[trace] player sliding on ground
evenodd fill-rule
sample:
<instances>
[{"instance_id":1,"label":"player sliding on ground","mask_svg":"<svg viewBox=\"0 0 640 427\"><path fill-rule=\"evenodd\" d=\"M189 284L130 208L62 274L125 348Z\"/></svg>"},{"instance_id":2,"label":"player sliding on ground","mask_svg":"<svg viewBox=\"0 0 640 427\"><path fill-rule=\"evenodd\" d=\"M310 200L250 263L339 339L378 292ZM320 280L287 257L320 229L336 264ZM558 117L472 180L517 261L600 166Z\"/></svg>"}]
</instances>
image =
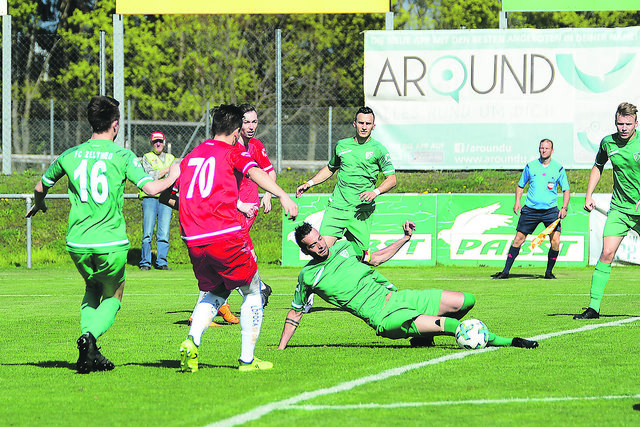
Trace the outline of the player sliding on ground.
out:
<instances>
[{"instance_id":1,"label":"player sliding on ground","mask_svg":"<svg viewBox=\"0 0 640 427\"><path fill-rule=\"evenodd\" d=\"M414 222L406 221L403 225L404 234L402 238L383 249L370 253L345 240L338 241L330 247L322 235L308 223L304 223L295 230L296 241L303 252L313 258L300 272L291 309L286 318L278 349L285 349L299 324L304 311L304 304L310 294L315 293L330 304L337 306L360 318L375 330L377 335L391 339L410 338L411 346L432 346L434 335L446 335L453 336L460 321L473 307L476 301L473 294L434 289L428 290L399 290L371 266L378 266L393 257L403 245L411 239L415 226ZM488 345L527 348L536 348L539 342L518 338L504 338L489 332Z\"/></svg>"}]
</instances>

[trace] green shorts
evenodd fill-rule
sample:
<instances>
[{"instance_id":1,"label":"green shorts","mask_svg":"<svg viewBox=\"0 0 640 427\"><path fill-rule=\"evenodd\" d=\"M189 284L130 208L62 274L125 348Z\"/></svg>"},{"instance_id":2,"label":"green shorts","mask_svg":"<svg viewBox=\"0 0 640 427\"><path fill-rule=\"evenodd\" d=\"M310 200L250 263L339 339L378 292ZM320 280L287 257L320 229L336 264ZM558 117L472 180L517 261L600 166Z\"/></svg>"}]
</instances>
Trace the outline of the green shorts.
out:
<instances>
[{"instance_id":1,"label":"green shorts","mask_svg":"<svg viewBox=\"0 0 640 427\"><path fill-rule=\"evenodd\" d=\"M608 214L603 231L603 237L612 236L626 236L629 230L632 229L640 234L640 215L632 215L620 212L620 211L611 209Z\"/></svg>"},{"instance_id":2,"label":"green shorts","mask_svg":"<svg viewBox=\"0 0 640 427\"><path fill-rule=\"evenodd\" d=\"M370 205L366 204L361 206L356 212L334 208L330 206L326 208L323 218L321 226L319 231L321 235L337 237L339 239L344 236L350 241L354 242L363 250L369 250L370 237L370 233L372 222L372 215L375 209Z\"/></svg>"},{"instance_id":3,"label":"green shorts","mask_svg":"<svg viewBox=\"0 0 640 427\"><path fill-rule=\"evenodd\" d=\"M411 336L415 336L418 332L414 324L414 319L421 315L437 316L439 312L442 293L443 291L438 289L415 291L417 290L406 290L393 292L389 300L385 305L381 314L381 320L376 329L376 335L392 339L407 338Z\"/></svg>"},{"instance_id":4,"label":"green shorts","mask_svg":"<svg viewBox=\"0 0 640 427\"><path fill-rule=\"evenodd\" d=\"M89 253L79 253L69 252L69 253L79 272L86 282L87 287L92 287L96 289L100 289L104 298L112 297L126 277L125 267L127 260L128 250L114 252L101 254Z\"/></svg>"}]
</instances>

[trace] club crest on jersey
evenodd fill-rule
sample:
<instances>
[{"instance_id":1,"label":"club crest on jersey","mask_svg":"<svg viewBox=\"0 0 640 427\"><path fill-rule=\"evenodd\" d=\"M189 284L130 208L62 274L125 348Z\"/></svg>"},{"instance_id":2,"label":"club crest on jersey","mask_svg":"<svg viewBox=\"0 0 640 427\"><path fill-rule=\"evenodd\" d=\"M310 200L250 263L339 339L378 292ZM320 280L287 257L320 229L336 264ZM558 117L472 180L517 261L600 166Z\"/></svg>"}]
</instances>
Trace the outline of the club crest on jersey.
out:
<instances>
[{"instance_id":1,"label":"club crest on jersey","mask_svg":"<svg viewBox=\"0 0 640 427\"><path fill-rule=\"evenodd\" d=\"M345 258L349 258L349 253L347 249L342 250L339 254L341 256Z\"/></svg>"},{"instance_id":2,"label":"club crest on jersey","mask_svg":"<svg viewBox=\"0 0 640 427\"><path fill-rule=\"evenodd\" d=\"M251 157L249 153L246 151L244 151L240 154L245 157L249 157L249 158Z\"/></svg>"},{"instance_id":3,"label":"club crest on jersey","mask_svg":"<svg viewBox=\"0 0 640 427\"><path fill-rule=\"evenodd\" d=\"M372 156L373 158L374 153L372 152L366 152L366 158L367 160L371 158Z\"/></svg>"},{"instance_id":4,"label":"club crest on jersey","mask_svg":"<svg viewBox=\"0 0 640 427\"><path fill-rule=\"evenodd\" d=\"M636 162L639 162L640 160L640 152L635 152L634 154L633 152L633 157Z\"/></svg>"}]
</instances>

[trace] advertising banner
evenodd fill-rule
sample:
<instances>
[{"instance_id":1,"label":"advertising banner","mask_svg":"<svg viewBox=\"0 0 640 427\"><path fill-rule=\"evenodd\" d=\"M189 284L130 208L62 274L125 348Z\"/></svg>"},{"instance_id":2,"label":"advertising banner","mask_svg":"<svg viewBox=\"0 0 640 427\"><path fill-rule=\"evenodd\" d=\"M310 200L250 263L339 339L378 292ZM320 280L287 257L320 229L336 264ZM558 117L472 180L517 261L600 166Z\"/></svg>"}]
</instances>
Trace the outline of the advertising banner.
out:
<instances>
[{"instance_id":1,"label":"advertising banner","mask_svg":"<svg viewBox=\"0 0 640 427\"><path fill-rule=\"evenodd\" d=\"M437 233L436 258L438 264L449 265L486 265L500 267L504 265L509 248L514 237L519 216L513 212L514 196L505 194L493 194L457 195L438 195L437 204ZM583 209L584 197L573 196L571 200L567 217L561 222L561 243L557 265L583 266L587 265L588 215ZM545 228L541 223L523 245L514 265L546 265L550 242L548 237L532 251L530 243Z\"/></svg>"},{"instance_id":2,"label":"advertising banner","mask_svg":"<svg viewBox=\"0 0 640 427\"><path fill-rule=\"evenodd\" d=\"M384 265L407 265L424 266L435 265L435 258L433 254L433 244L436 228L436 196L429 195L390 194L376 198L376 209L374 216L369 251L375 251L385 247L399 239L403 236L402 225L406 220L412 220L416 225L416 229L411 240L389 261ZM299 207L299 221L293 222L283 219L282 256L282 263L286 266L303 266L311 259L300 251L294 237L294 229L303 222L308 222L315 228L319 230L327 203L329 199L328 195L305 194L302 198L297 200Z\"/></svg>"},{"instance_id":3,"label":"advertising banner","mask_svg":"<svg viewBox=\"0 0 640 427\"><path fill-rule=\"evenodd\" d=\"M601 11L636 11L640 6L637 0L582 0L578 1L574 0L502 0L502 10L505 11Z\"/></svg>"},{"instance_id":4,"label":"advertising banner","mask_svg":"<svg viewBox=\"0 0 640 427\"><path fill-rule=\"evenodd\" d=\"M365 33L365 60L364 79L365 101L376 113L374 137L388 147L396 169L521 169L525 163L538 157L538 142L547 137L554 142L554 157L568 169L591 168L601 139L615 131L614 116L618 104L625 101L637 103L640 98L640 85L635 84L635 77L640 75L640 27L625 28L565 29L538 30L530 29L496 30L389 31L370 31Z\"/></svg>"},{"instance_id":5,"label":"advertising banner","mask_svg":"<svg viewBox=\"0 0 640 427\"><path fill-rule=\"evenodd\" d=\"M403 235L401 226L407 219L415 222L417 227L412 238L387 265L415 265L432 266L436 264L449 265L480 265L503 266L515 233L518 217L513 211L514 196L507 194L392 194L380 196L377 200L369 250L374 251L385 247L397 240ZM568 216L562 222L561 245L557 265L587 266L589 222L589 214L583 210L584 197L572 196ZM282 260L284 266L302 266L311 259L303 254L295 242L294 229L304 221L319 229L329 196L323 195L305 194L299 201L299 216L296 223L283 219ZM542 224L527 239L514 265L546 265L549 242L549 237L532 251L529 244L544 228Z\"/></svg>"}]
</instances>

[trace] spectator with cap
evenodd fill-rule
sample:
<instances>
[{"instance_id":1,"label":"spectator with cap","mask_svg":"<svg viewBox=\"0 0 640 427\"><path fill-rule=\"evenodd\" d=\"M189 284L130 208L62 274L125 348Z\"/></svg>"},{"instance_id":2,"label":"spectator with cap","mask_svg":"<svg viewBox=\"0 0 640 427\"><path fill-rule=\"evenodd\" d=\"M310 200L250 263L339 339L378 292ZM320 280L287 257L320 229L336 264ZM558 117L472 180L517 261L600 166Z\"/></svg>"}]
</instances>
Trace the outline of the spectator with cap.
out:
<instances>
[{"instance_id":1,"label":"spectator with cap","mask_svg":"<svg viewBox=\"0 0 640 427\"><path fill-rule=\"evenodd\" d=\"M152 262L151 253L151 245L153 234L157 224L156 236L157 256L155 268L159 270L171 270L168 265L167 256L169 248L169 230L172 212L171 208L159 202L158 196L150 196L141 191L139 196L142 200L143 218L143 234L141 252L141 260L139 266L142 271L150 271ZM165 135L161 132L153 132L150 137L151 146L152 150L144 155L141 162L145 172L155 179L163 178L168 174L170 165L176 160L173 155L164 151L166 140Z\"/></svg>"}]
</instances>

